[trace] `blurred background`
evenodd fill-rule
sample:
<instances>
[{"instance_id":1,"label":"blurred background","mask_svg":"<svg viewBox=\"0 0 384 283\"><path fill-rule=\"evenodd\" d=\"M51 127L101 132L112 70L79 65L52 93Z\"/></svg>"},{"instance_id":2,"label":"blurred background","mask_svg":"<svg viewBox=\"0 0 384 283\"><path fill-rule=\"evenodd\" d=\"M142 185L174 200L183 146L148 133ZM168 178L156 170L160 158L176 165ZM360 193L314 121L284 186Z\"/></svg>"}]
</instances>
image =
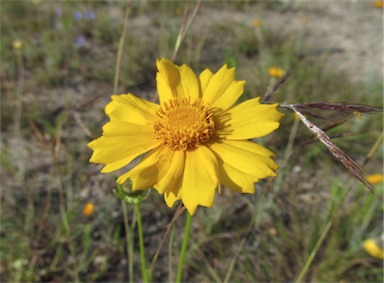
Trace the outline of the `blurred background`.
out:
<instances>
[{"instance_id":1,"label":"blurred background","mask_svg":"<svg viewBox=\"0 0 384 283\"><path fill-rule=\"evenodd\" d=\"M141 281L138 241L136 237L129 248L134 251L134 274L128 274L126 233L121 201L113 195L115 179L120 173L100 174L101 166L87 163L92 151L85 144L101 134L101 126L108 121L103 109L113 93L119 44L125 20L128 25L123 44L117 94L130 92L149 100L156 95L156 58L172 56L181 26L190 18L197 2L193 1L2 1L1 6L1 141L0 146L1 216L0 273L2 282L102 282ZM321 244L302 280L316 282L383 282L382 260L373 257L362 247L365 240L382 236L382 201L358 184L290 111L282 110L285 114L280 128L269 136L256 140L275 152L280 169L277 177L258 183L256 195L240 195L225 189L216 198L213 209L198 208L194 220L184 275L185 281L204 282L287 282L297 278L317 243ZM321 102L383 106L383 1L239 1L203 1L174 61L179 64L188 64L198 73L207 67L216 72L223 64L236 67L237 79L248 81L241 100L264 95L289 69L293 73L273 96L272 102L285 103ZM383 117L381 112L369 114L320 111L310 121L326 130L331 139L370 174L380 174L372 183L382 190L383 158L382 135ZM147 259L151 260L177 207L169 209L160 195L153 191L141 205ZM153 281L174 281L184 222L180 217L167 240L154 267ZM133 207L128 206L127 211L133 235L136 229Z\"/></svg>"}]
</instances>

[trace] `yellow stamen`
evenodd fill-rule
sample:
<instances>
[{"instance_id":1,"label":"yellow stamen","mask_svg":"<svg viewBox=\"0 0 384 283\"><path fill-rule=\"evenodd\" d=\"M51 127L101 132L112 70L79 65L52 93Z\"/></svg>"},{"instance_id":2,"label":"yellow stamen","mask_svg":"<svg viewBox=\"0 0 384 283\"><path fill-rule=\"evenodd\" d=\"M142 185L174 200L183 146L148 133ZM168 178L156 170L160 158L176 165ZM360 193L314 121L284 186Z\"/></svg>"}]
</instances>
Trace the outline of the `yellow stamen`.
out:
<instances>
[{"instance_id":1,"label":"yellow stamen","mask_svg":"<svg viewBox=\"0 0 384 283\"><path fill-rule=\"evenodd\" d=\"M207 106L202 103L201 99L197 99L192 102L190 97L186 98L178 98L171 100L167 103L164 103L158 112L159 120L155 122L154 127L157 139L161 140L164 145L174 150L192 150L201 145L209 141L214 132L214 123L212 115Z\"/></svg>"}]
</instances>

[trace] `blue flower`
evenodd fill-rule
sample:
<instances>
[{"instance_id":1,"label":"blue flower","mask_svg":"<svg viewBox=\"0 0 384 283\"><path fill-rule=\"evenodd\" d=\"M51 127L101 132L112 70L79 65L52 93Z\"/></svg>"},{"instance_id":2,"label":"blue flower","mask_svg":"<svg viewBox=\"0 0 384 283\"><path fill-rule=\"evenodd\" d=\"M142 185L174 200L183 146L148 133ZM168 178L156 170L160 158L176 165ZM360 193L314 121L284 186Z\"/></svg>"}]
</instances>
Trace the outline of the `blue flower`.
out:
<instances>
[{"instance_id":1,"label":"blue flower","mask_svg":"<svg viewBox=\"0 0 384 283\"><path fill-rule=\"evenodd\" d=\"M83 18L82 12L81 11L77 11L77 9L73 14L73 16L75 20L79 20Z\"/></svg>"},{"instance_id":2,"label":"blue flower","mask_svg":"<svg viewBox=\"0 0 384 283\"><path fill-rule=\"evenodd\" d=\"M77 36L74 41L74 45L77 47L81 47L85 45L86 41L85 37L82 35L78 36Z\"/></svg>"},{"instance_id":3,"label":"blue flower","mask_svg":"<svg viewBox=\"0 0 384 283\"><path fill-rule=\"evenodd\" d=\"M61 29L62 27L62 23L58 20L56 20L54 24L55 29Z\"/></svg>"},{"instance_id":4,"label":"blue flower","mask_svg":"<svg viewBox=\"0 0 384 283\"><path fill-rule=\"evenodd\" d=\"M95 19L95 13L91 10L87 10L85 13L85 18L89 20L91 20Z\"/></svg>"},{"instance_id":5,"label":"blue flower","mask_svg":"<svg viewBox=\"0 0 384 283\"><path fill-rule=\"evenodd\" d=\"M62 15L62 8L60 7L56 7L54 10L55 15L59 17Z\"/></svg>"}]
</instances>

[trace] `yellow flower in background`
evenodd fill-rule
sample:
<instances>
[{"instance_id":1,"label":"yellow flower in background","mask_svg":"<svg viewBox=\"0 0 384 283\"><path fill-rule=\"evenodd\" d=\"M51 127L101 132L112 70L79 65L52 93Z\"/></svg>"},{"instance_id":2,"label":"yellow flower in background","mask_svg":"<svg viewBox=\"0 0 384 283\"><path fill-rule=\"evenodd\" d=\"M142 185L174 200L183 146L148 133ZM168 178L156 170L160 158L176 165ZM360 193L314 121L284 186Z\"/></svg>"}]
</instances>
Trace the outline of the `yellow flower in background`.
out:
<instances>
[{"instance_id":1,"label":"yellow flower in background","mask_svg":"<svg viewBox=\"0 0 384 283\"><path fill-rule=\"evenodd\" d=\"M284 76L285 72L283 69L275 67L269 67L267 70L269 76L277 78L282 78L280 77Z\"/></svg>"},{"instance_id":2,"label":"yellow flower in background","mask_svg":"<svg viewBox=\"0 0 384 283\"><path fill-rule=\"evenodd\" d=\"M366 251L368 253L373 257L377 258L378 259L384 259L384 252L383 248L384 240L383 236L377 238L369 239L363 242L363 247Z\"/></svg>"},{"instance_id":3,"label":"yellow flower in background","mask_svg":"<svg viewBox=\"0 0 384 283\"><path fill-rule=\"evenodd\" d=\"M253 20L251 22L251 26L254 27L260 27L262 25L262 21L258 19Z\"/></svg>"},{"instance_id":4,"label":"yellow flower in background","mask_svg":"<svg viewBox=\"0 0 384 283\"><path fill-rule=\"evenodd\" d=\"M374 185L377 184L383 183L384 181L384 175L382 174L371 174L366 177L366 180L370 183Z\"/></svg>"},{"instance_id":5,"label":"yellow flower in background","mask_svg":"<svg viewBox=\"0 0 384 283\"><path fill-rule=\"evenodd\" d=\"M23 45L21 40L14 40L12 44L13 49L18 49L22 48L22 44Z\"/></svg>"},{"instance_id":6,"label":"yellow flower in background","mask_svg":"<svg viewBox=\"0 0 384 283\"><path fill-rule=\"evenodd\" d=\"M92 216L94 213L95 207L93 203L92 202L88 202L84 205L83 210L83 215L88 216Z\"/></svg>"},{"instance_id":7,"label":"yellow flower in background","mask_svg":"<svg viewBox=\"0 0 384 283\"><path fill-rule=\"evenodd\" d=\"M383 8L384 6L384 1L382 0L377 0L373 2L373 6L377 8Z\"/></svg>"},{"instance_id":8,"label":"yellow flower in background","mask_svg":"<svg viewBox=\"0 0 384 283\"><path fill-rule=\"evenodd\" d=\"M112 172L128 164L137 157L147 153L140 163L117 179L117 183L122 184L129 178L132 182L132 190L144 190L153 186L160 194L164 194L165 201L170 208L177 200L181 200L191 215L194 214L198 205L209 207L213 206L216 187L220 192L220 183L239 193L254 193L254 182L274 175L278 167L272 159L273 153L269 150L248 140L267 135L279 127L278 121L283 115L277 111L278 104L260 104L259 98L250 99L238 105L234 105L243 92L245 81L235 81L235 68L229 68L225 65L214 74L208 68L202 72L198 78L187 65L177 66L167 59L157 60L157 88L161 105L141 99L132 94L112 95L112 101L105 107L105 113L110 117L110 121L104 125L102 136L87 144L94 151L89 161L106 165L100 172Z\"/></svg>"}]
</instances>

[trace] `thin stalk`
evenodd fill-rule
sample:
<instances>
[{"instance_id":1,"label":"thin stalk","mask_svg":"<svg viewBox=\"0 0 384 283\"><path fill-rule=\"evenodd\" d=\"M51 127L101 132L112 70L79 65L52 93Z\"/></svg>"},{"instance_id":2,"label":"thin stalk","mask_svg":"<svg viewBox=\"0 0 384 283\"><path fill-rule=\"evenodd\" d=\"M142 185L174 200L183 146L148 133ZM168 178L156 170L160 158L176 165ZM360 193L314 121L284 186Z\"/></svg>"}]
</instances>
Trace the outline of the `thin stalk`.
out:
<instances>
[{"instance_id":1,"label":"thin stalk","mask_svg":"<svg viewBox=\"0 0 384 283\"><path fill-rule=\"evenodd\" d=\"M169 273L168 280L170 282L174 282L173 277L173 272L172 268L173 264L173 256L172 249L174 241L174 238L175 230L176 229L172 228L169 239L168 250L168 275Z\"/></svg>"},{"instance_id":2,"label":"thin stalk","mask_svg":"<svg viewBox=\"0 0 384 283\"><path fill-rule=\"evenodd\" d=\"M367 164L371 159L375 152L377 151L381 144L384 138L384 134L383 132L379 138L378 138L373 146L369 152L363 164L363 166Z\"/></svg>"},{"instance_id":3,"label":"thin stalk","mask_svg":"<svg viewBox=\"0 0 384 283\"><path fill-rule=\"evenodd\" d=\"M138 228L139 244L140 248L141 266L141 267L143 282L149 282L148 277L148 272L146 266L146 260L144 248L143 232L142 225L141 215L140 211L139 204L134 204L134 207L137 220Z\"/></svg>"},{"instance_id":4,"label":"thin stalk","mask_svg":"<svg viewBox=\"0 0 384 283\"><path fill-rule=\"evenodd\" d=\"M163 236L157 249L150 265L150 272L153 273L154 267L161 250L162 247L165 241L172 229L176 221L184 210L185 210L185 207L181 205L180 205L178 209L176 211L170 223L168 224L167 229Z\"/></svg>"},{"instance_id":5,"label":"thin stalk","mask_svg":"<svg viewBox=\"0 0 384 283\"><path fill-rule=\"evenodd\" d=\"M246 237L244 237L241 242L236 253L232 259L229 266L225 277L223 282L226 283L230 282L229 281L234 268L238 257L245 243L246 239Z\"/></svg>"},{"instance_id":6,"label":"thin stalk","mask_svg":"<svg viewBox=\"0 0 384 283\"><path fill-rule=\"evenodd\" d=\"M133 253L133 249L131 248L133 239L133 237L131 237L131 231L129 225L128 218L128 214L126 204L124 201L121 202L124 221L124 225L126 238L126 249L128 260L128 274L129 282L133 282L133 258L134 254Z\"/></svg>"},{"instance_id":7,"label":"thin stalk","mask_svg":"<svg viewBox=\"0 0 384 283\"><path fill-rule=\"evenodd\" d=\"M129 0L127 2L127 7L125 11L123 27L119 42L116 60L115 72L113 90L113 94L116 94L117 92L119 80L121 63L125 40L126 35L128 26L128 18L130 13L131 7L131 1ZM129 227L128 221L128 217L126 205L123 201L121 202L124 220L124 223L126 234L127 258L129 282L133 282L133 249L129 247L131 247L133 243Z\"/></svg>"},{"instance_id":8,"label":"thin stalk","mask_svg":"<svg viewBox=\"0 0 384 283\"><path fill-rule=\"evenodd\" d=\"M289 158L292 153L293 144L296 137L297 132L300 121L295 119L294 119L289 138L285 151L283 159L280 165L280 171L278 175L274 184L274 189L273 187L274 192L278 191L280 188L285 174L286 166L288 163Z\"/></svg>"},{"instance_id":9,"label":"thin stalk","mask_svg":"<svg viewBox=\"0 0 384 283\"><path fill-rule=\"evenodd\" d=\"M115 73L113 90L113 94L116 94L118 86L119 79L120 69L122 58L123 50L125 39L126 34L128 26L128 19L130 12L131 5L131 1L127 0L127 7L125 12L123 28L120 38L119 43L117 56L116 60Z\"/></svg>"},{"instance_id":10,"label":"thin stalk","mask_svg":"<svg viewBox=\"0 0 384 283\"><path fill-rule=\"evenodd\" d=\"M76 252L74 244L72 239L69 222L68 223L68 218L65 208L62 204L60 207L60 212L64 228L68 241L68 246L72 257L75 258L76 258ZM78 270L78 266L76 263L73 267L73 278L74 282L80 282L79 272Z\"/></svg>"},{"instance_id":11,"label":"thin stalk","mask_svg":"<svg viewBox=\"0 0 384 283\"><path fill-rule=\"evenodd\" d=\"M196 3L194 10L187 24L184 22L180 27L179 33L175 44L174 51L171 57L171 59L173 62L176 58L180 47L183 41L193 22L196 17L197 13L198 12L201 5L202 0L198 0ZM185 18L184 20L186 21L187 19ZM186 13L185 16L187 16Z\"/></svg>"},{"instance_id":12,"label":"thin stalk","mask_svg":"<svg viewBox=\"0 0 384 283\"><path fill-rule=\"evenodd\" d=\"M182 245L180 253L179 261L178 266L177 278L176 282L182 282L183 264L184 266L185 255L187 248L190 234L192 219L192 217L187 211L186 216L186 220L184 236Z\"/></svg>"},{"instance_id":13,"label":"thin stalk","mask_svg":"<svg viewBox=\"0 0 384 283\"><path fill-rule=\"evenodd\" d=\"M294 283L298 283L302 282L304 277L307 273L320 247L332 226L334 220L335 220L336 216L339 212L342 207L347 196L350 191L347 191L344 195L343 199L341 200L339 205L328 222L323 231L315 246L311 252L308 258Z\"/></svg>"}]
</instances>

